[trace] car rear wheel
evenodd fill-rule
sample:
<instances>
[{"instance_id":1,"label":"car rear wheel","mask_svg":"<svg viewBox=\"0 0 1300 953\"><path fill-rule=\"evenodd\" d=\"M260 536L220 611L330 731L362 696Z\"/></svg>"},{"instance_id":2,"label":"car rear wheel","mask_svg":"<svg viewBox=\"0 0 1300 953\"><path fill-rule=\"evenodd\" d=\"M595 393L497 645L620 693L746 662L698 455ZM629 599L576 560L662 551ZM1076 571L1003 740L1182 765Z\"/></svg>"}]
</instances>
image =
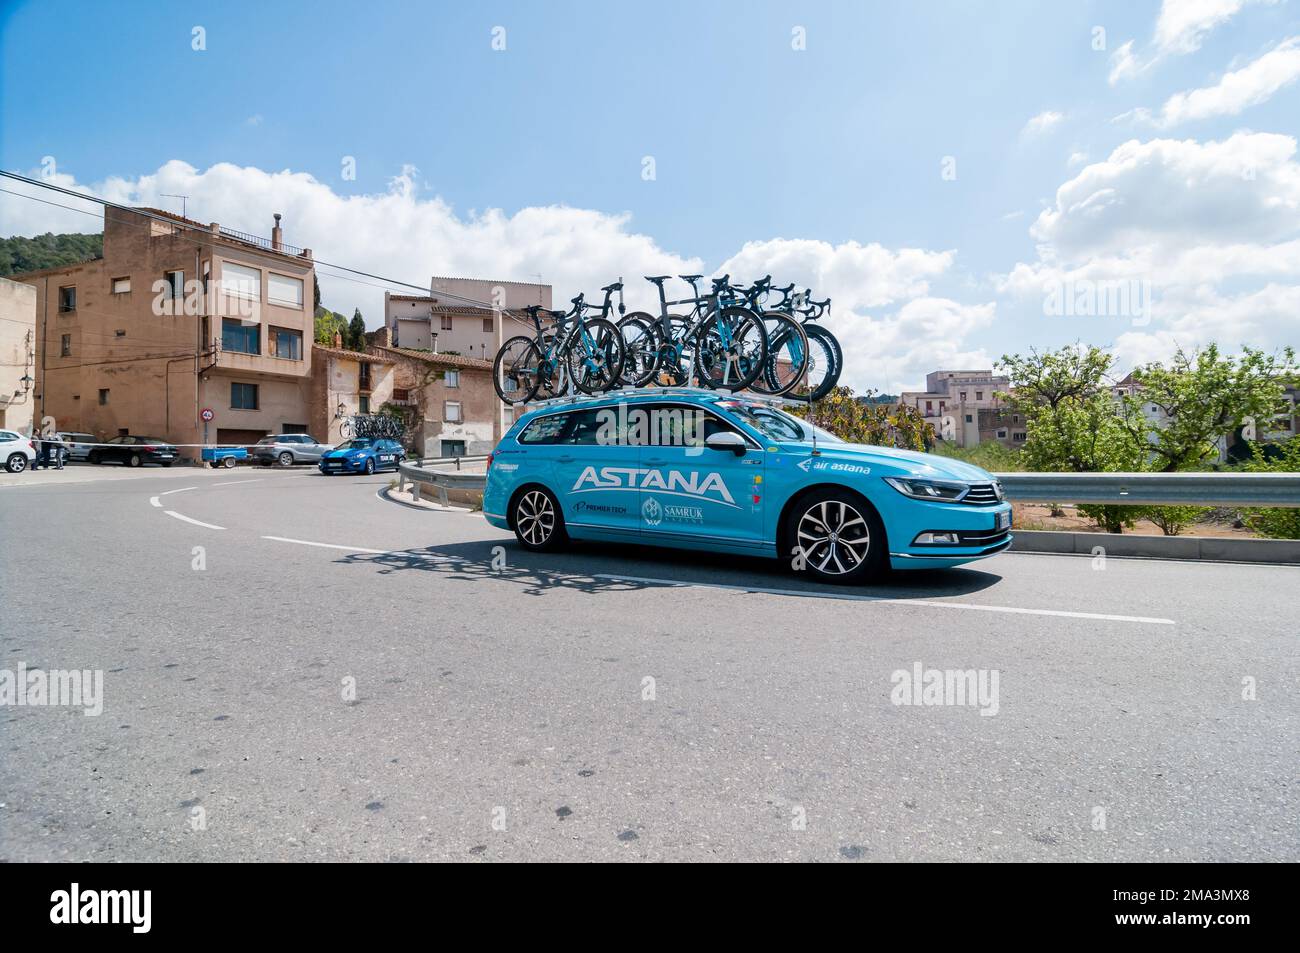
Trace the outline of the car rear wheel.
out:
<instances>
[{"instance_id":1,"label":"car rear wheel","mask_svg":"<svg viewBox=\"0 0 1300 953\"><path fill-rule=\"evenodd\" d=\"M567 541L567 535L558 503L553 495L543 487L533 486L527 488L519 495L514 503L511 522L517 538L524 548L533 551L545 551L557 548Z\"/></svg>"},{"instance_id":2,"label":"car rear wheel","mask_svg":"<svg viewBox=\"0 0 1300 953\"><path fill-rule=\"evenodd\" d=\"M143 461L139 454L132 454L128 461L129 466L135 468L142 466Z\"/></svg>"},{"instance_id":3,"label":"car rear wheel","mask_svg":"<svg viewBox=\"0 0 1300 953\"><path fill-rule=\"evenodd\" d=\"M233 456L226 456L222 462L222 465L226 468L234 468L237 464L237 459Z\"/></svg>"},{"instance_id":4,"label":"car rear wheel","mask_svg":"<svg viewBox=\"0 0 1300 953\"><path fill-rule=\"evenodd\" d=\"M294 458L292 453L288 451L282 451L276 459L281 467L288 467L292 466L294 462Z\"/></svg>"},{"instance_id":5,"label":"car rear wheel","mask_svg":"<svg viewBox=\"0 0 1300 953\"><path fill-rule=\"evenodd\" d=\"M887 564L887 543L884 528L874 508L860 495L844 489L827 488L815 491L797 502L787 516L782 555L790 558L792 568L797 572L808 572L816 581L840 584L856 584L871 580L882 574Z\"/></svg>"},{"instance_id":6,"label":"car rear wheel","mask_svg":"<svg viewBox=\"0 0 1300 953\"><path fill-rule=\"evenodd\" d=\"M370 475L374 474L376 468L374 459L373 457L366 460L364 467L364 471L366 475Z\"/></svg>"},{"instance_id":7,"label":"car rear wheel","mask_svg":"<svg viewBox=\"0 0 1300 953\"><path fill-rule=\"evenodd\" d=\"M10 454L6 462L6 469L11 473L19 473L27 470L27 460L25 455L20 453Z\"/></svg>"}]
</instances>

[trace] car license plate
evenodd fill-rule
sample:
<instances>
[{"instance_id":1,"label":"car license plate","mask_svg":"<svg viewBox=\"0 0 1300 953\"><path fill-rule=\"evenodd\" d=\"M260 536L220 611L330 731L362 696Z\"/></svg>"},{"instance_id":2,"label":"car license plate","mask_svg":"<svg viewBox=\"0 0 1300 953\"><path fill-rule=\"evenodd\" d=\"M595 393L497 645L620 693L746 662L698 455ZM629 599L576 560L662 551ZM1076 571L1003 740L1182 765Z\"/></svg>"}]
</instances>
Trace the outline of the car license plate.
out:
<instances>
[{"instance_id":1,"label":"car license plate","mask_svg":"<svg viewBox=\"0 0 1300 953\"><path fill-rule=\"evenodd\" d=\"M1001 530L1011 528L1011 520L1012 516L1011 511L1004 511L996 514L996 529Z\"/></svg>"}]
</instances>

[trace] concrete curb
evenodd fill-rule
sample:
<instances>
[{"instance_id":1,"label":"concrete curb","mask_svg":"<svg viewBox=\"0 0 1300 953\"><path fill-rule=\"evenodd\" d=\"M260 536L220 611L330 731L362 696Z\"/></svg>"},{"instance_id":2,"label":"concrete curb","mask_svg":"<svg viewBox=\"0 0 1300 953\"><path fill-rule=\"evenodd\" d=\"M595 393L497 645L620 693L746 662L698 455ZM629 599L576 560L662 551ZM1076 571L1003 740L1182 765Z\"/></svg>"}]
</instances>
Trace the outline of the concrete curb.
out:
<instances>
[{"instance_id":1,"label":"concrete curb","mask_svg":"<svg viewBox=\"0 0 1300 953\"><path fill-rule=\"evenodd\" d=\"M1095 547L1102 547L1106 556L1282 564L1300 564L1300 540L1238 539L1203 537L1188 537L1144 536L1121 534L1013 530L1014 539L1011 551L1020 552L1059 553L1091 555Z\"/></svg>"}]
</instances>

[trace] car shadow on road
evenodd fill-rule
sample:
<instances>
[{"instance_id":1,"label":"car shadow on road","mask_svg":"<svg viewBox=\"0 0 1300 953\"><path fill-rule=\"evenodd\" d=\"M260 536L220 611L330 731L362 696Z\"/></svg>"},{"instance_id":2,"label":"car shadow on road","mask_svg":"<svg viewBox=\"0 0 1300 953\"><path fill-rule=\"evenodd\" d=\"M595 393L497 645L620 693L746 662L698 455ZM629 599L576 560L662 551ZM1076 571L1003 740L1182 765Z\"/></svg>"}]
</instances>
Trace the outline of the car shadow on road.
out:
<instances>
[{"instance_id":1,"label":"car shadow on road","mask_svg":"<svg viewBox=\"0 0 1300 953\"><path fill-rule=\"evenodd\" d=\"M861 597L885 599L928 599L966 595L987 589L1002 579L997 573L967 568L889 572L879 581L870 585L838 586L815 583L786 571L776 560L622 544L576 543L562 552L534 553L506 541L473 541L384 553L356 553L340 558L339 563L371 567L381 574L412 571L431 572L455 580L471 582L488 579L517 583L529 595L542 595L551 590L564 589L595 593L666 588L685 585L716 586L746 590L779 590L784 594L826 598Z\"/></svg>"}]
</instances>

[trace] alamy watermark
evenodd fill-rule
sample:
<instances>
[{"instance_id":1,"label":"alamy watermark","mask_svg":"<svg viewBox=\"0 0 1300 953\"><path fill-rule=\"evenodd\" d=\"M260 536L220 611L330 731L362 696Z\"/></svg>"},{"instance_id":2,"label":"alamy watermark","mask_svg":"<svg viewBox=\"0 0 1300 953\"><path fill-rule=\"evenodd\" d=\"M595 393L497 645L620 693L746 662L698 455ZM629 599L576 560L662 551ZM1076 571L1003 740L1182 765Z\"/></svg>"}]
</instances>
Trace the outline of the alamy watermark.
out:
<instances>
[{"instance_id":1,"label":"alamy watermark","mask_svg":"<svg viewBox=\"0 0 1300 953\"><path fill-rule=\"evenodd\" d=\"M1130 319L1134 327L1143 327L1150 323L1152 295L1150 279L1116 279L1106 280L1072 279L1048 282L1044 287L1043 313L1050 317L1093 317Z\"/></svg>"},{"instance_id":2,"label":"alamy watermark","mask_svg":"<svg viewBox=\"0 0 1300 953\"><path fill-rule=\"evenodd\" d=\"M978 707L980 716L995 716L999 710L999 671L986 669L925 669L921 661L916 661L911 669L897 669L891 675L892 689L890 699L895 706L963 706Z\"/></svg>"},{"instance_id":3,"label":"alamy watermark","mask_svg":"<svg viewBox=\"0 0 1300 953\"><path fill-rule=\"evenodd\" d=\"M16 669L0 669L0 705L51 707L82 707L84 716L99 716L103 710L103 670L69 670L28 668L23 662L19 662Z\"/></svg>"}]
</instances>

